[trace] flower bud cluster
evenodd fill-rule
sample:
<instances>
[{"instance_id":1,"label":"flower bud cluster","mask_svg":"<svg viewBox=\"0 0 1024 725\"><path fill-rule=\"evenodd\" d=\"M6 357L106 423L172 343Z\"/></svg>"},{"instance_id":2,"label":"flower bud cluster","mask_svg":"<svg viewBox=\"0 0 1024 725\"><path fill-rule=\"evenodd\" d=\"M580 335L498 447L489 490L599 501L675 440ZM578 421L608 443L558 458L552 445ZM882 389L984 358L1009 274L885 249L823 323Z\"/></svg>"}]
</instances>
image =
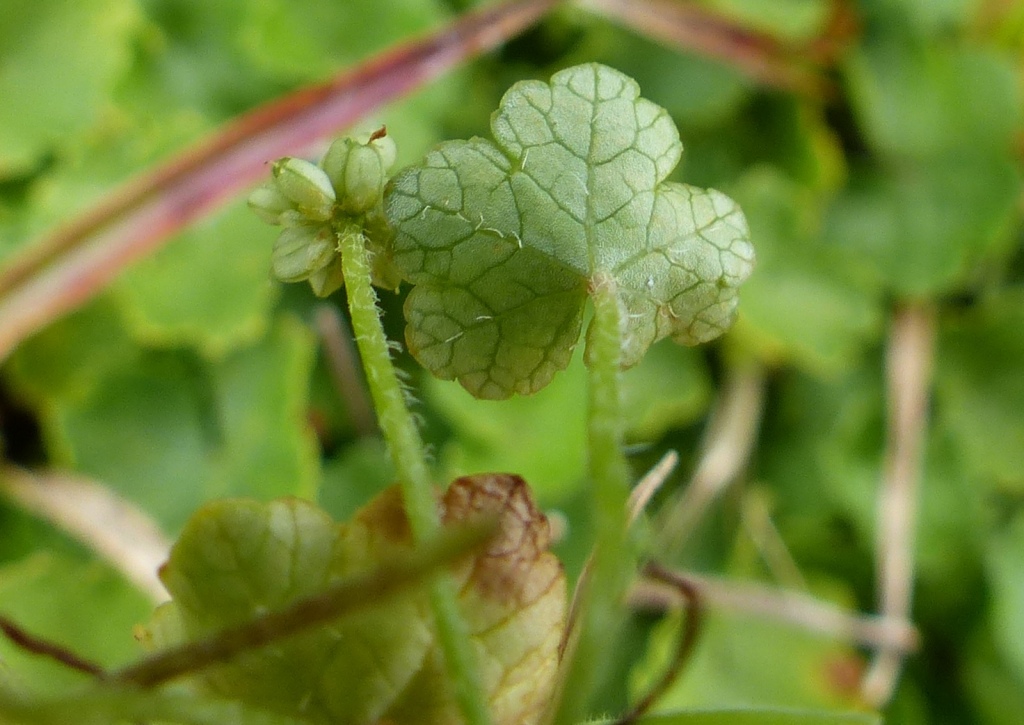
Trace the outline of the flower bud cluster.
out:
<instances>
[{"instance_id":1,"label":"flower bud cluster","mask_svg":"<svg viewBox=\"0 0 1024 725\"><path fill-rule=\"evenodd\" d=\"M336 232L355 223L364 228L368 218L380 210L382 193L396 156L395 143L380 129L363 142L349 137L337 139L331 146L319 165L294 157L281 158L272 165L272 180L253 190L248 199L248 204L255 214L267 223L284 227L273 247L272 266L275 277L285 282L308 280L317 296L326 296L341 287L344 282Z\"/></svg>"}]
</instances>

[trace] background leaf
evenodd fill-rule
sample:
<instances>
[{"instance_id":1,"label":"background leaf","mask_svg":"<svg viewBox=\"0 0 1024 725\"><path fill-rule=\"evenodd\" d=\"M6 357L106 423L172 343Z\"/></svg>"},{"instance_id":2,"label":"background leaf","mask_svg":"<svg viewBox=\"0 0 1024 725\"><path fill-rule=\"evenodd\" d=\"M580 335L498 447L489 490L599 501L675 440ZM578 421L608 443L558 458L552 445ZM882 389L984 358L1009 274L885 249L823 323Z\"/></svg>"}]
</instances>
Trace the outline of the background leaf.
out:
<instances>
[{"instance_id":1,"label":"background leaf","mask_svg":"<svg viewBox=\"0 0 1024 725\"><path fill-rule=\"evenodd\" d=\"M1021 121L1021 94L1015 82L1010 58L996 51L944 45L913 37L897 11L869 26L865 44L851 56L847 77L851 87L851 99L861 117L867 138L883 153L923 157L969 146L979 151L1006 148ZM948 108L961 108L959 113L945 113Z\"/></svg>"},{"instance_id":2,"label":"background leaf","mask_svg":"<svg viewBox=\"0 0 1024 725\"><path fill-rule=\"evenodd\" d=\"M981 154L957 155L898 166L884 173L871 169L855 176L847 192L836 200L827 222L826 237L871 263L873 272L890 289L903 296L916 297L962 289L977 276L980 263L991 263L1011 250L1011 219L1017 218L1016 201L1020 186L1019 171L1002 159Z\"/></svg>"},{"instance_id":3,"label":"background leaf","mask_svg":"<svg viewBox=\"0 0 1024 725\"><path fill-rule=\"evenodd\" d=\"M730 709L732 710L704 711L645 717L637 721L645 725L874 725L881 722L879 718L870 714L780 710L750 709Z\"/></svg>"},{"instance_id":4,"label":"background leaf","mask_svg":"<svg viewBox=\"0 0 1024 725\"><path fill-rule=\"evenodd\" d=\"M186 351L148 350L134 344L109 306L97 305L80 315L92 325L84 328L85 337L67 336L60 328L49 331L20 350L14 368L21 370L22 385L36 394L47 412L43 423L48 444L66 464L101 479L148 512L173 532L196 506L210 496L246 493L267 498L287 494L313 495L318 481L317 449L304 416L313 349L310 335L294 323L283 319L268 338L257 346L240 350L222 360L208 362ZM70 355L79 360L77 368L33 364L35 360L64 360Z\"/></svg>"},{"instance_id":5,"label":"background leaf","mask_svg":"<svg viewBox=\"0 0 1024 725\"><path fill-rule=\"evenodd\" d=\"M759 260L745 293L743 309L736 335L740 343L752 346L766 361L788 360L819 373L833 373L851 363L866 343L877 338L881 315L878 297L853 255L834 244L823 243L816 233L821 221L813 218L817 205L811 193L786 179L772 169L762 168L749 173L737 191L758 242Z\"/></svg>"},{"instance_id":6,"label":"background leaf","mask_svg":"<svg viewBox=\"0 0 1024 725\"><path fill-rule=\"evenodd\" d=\"M1020 406L1024 402L1018 362L1024 358L1024 342L1020 337L1023 296L1020 289L1012 288L984 300L971 311L950 319L942 339L938 382L941 417L963 443L965 456L972 472L1009 490L1019 491L1024 478L1024 452L1019 444L1024 440L1024 423L1019 416Z\"/></svg>"},{"instance_id":7,"label":"background leaf","mask_svg":"<svg viewBox=\"0 0 1024 725\"><path fill-rule=\"evenodd\" d=\"M240 204L226 214L185 233L174 243L130 270L117 286L134 338L157 347L192 346L208 357L220 357L237 346L257 340L264 334L277 290L270 280L267 268L266 250L251 242L262 230L260 222ZM193 280L194 291L182 298L180 287L183 278Z\"/></svg>"},{"instance_id":8,"label":"background leaf","mask_svg":"<svg viewBox=\"0 0 1024 725\"><path fill-rule=\"evenodd\" d=\"M1024 636L1017 624L1024 610L1024 533L1024 519L1018 516L1005 531L994 536L988 547L986 558L994 590L991 623L993 638L996 647L1010 665L1017 681L1024 677Z\"/></svg>"},{"instance_id":9,"label":"background leaf","mask_svg":"<svg viewBox=\"0 0 1024 725\"><path fill-rule=\"evenodd\" d=\"M132 44L139 29L141 19L136 5L128 0L55 0L41 4L27 0L10 0L0 21L0 96L6 99L0 112L0 179L28 171L47 154L97 126L110 111L109 93L129 62Z\"/></svg>"},{"instance_id":10,"label":"background leaf","mask_svg":"<svg viewBox=\"0 0 1024 725\"><path fill-rule=\"evenodd\" d=\"M190 519L161 575L174 600L159 611L149 634L159 647L214 634L228 626L242 624L358 575L368 576L412 550L412 537L398 488L392 487L371 501L349 521L338 525L313 505L290 497L263 504L241 498L207 505ZM458 716L424 590L417 588L361 606L330 622L259 648L252 648L199 674L201 688L275 711L325 723L359 723L384 719L396 723L445 722ZM561 564L548 550L549 524L533 503L526 482L515 476L490 474L456 480L440 500L446 526L457 528L488 517L497 517L498 533L461 561L453 573L473 650L480 664L481 680L496 723L538 723L554 688L568 604ZM179 632L169 622L180 619Z\"/></svg>"},{"instance_id":11,"label":"background leaf","mask_svg":"<svg viewBox=\"0 0 1024 725\"><path fill-rule=\"evenodd\" d=\"M39 552L0 568L0 610L31 634L53 641L104 667L119 666L135 656L137 645L132 635L132 627L144 618L152 605L107 566L65 553ZM0 642L0 658L11 671L16 682L29 692L41 692L49 695L64 694L91 681L91 677L44 658L27 653L5 639Z\"/></svg>"}]
</instances>

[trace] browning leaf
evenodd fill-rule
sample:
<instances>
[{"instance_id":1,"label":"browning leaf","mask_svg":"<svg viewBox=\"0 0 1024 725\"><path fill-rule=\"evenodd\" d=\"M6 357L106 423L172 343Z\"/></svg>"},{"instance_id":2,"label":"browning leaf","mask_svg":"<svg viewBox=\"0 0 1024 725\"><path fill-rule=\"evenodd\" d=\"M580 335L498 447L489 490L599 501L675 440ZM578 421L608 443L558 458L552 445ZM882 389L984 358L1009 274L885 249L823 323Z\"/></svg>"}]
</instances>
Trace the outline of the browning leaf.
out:
<instances>
[{"instance_id":1,"label":"browning leaf","mask_svg":"<svg viewBox=\"0 0 1024 725\"><path fill-rule=\"evenodd\" d=\"M336 524L312 504L292 498L265 503L240 500L221 501L202 508L187 525L161 575L173 598L150 628L149 638L157 647L207 635L325 588L327 583L370 570L413 545L399 490L393 486L374 499L347 523ZM247 653L229 663L197 674L193 680L203 690L318 723L415 725L458 723L460 719L430 620L426 591L381 601L369 609ZM458 599L468 624L494 720L498 725L538 723L553 690L566 611L566 586L560 562L547 549L550 537L547 520L534 504L525 481L507 474L483 474L457 479L439 501L445 526L457 526L480 517L498 517L500 534L486 549L457 568ZM173 618L180 621L180 628L163 626Z\"/></svg>"}]
</instances>

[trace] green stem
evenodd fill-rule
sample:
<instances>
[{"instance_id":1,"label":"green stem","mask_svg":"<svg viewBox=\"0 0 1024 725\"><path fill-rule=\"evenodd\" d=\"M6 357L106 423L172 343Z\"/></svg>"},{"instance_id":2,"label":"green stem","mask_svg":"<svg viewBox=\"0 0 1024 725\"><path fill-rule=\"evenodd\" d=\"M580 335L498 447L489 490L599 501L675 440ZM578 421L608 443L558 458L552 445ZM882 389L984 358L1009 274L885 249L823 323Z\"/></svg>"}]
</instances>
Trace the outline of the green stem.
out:
<instances>
[{"instance_id":1,"label":"green stem","mask_svg":"<svg viewBox=\"0 0 1024 725\"><path fill-rule=\"evenodd\" d=\"M376 294L371 283L371 271L362 228L353 224L338 229L338 238L342 256L342 266L354 334L381 429L395 466L414 540L421 543L432 538L441 530L436 501L420 435L405 403L405 396L395 371L379 315ZM469 643L468 630L459 612L453 583L449 575L439 575L431 581L430 599L441 648L457 700L467 725L490 725L490 716L482 692L476 659Z\"/></svg>"},{"instance_id":2,"label":"green stem","mask_svg":"<svg viewBox=\"0 0 1024 725\"><path fill-rule=\"evenodd\" d=\"M440 567L450 565L487 541L494 531L485 529L467 529L440 535L407 555L394 557L374 570L339 582L316 594L293 602L283 609L260 614L241 624L224 629L204 639L191 641L160 651L109 675L103 672L95 673L102 679L149 688L228 660L239 654L335 620L344 615L397 594L412 586L420 584Z\"/></svg>"},{"instance_id":3,"label":"green stem","mask_svg":"<svg viewBox=\"0 0 1024 725\"><path fill-rule=\"evenodd\" d=\"M605 651L615 640L621 626L620 610L633 567L632 550L627 539L628 466L623 451L623 419L621 407L620 377L622 338L622 313L616 293L614 278L596 275L591 284L591 297L595 311L588 335L587 361L589 368L588 395L588 443L593 525L596 543L576 625L579 633L555 722L560 724L580 722L588 700L604 673Z\"/></svg>"}]
</instances>

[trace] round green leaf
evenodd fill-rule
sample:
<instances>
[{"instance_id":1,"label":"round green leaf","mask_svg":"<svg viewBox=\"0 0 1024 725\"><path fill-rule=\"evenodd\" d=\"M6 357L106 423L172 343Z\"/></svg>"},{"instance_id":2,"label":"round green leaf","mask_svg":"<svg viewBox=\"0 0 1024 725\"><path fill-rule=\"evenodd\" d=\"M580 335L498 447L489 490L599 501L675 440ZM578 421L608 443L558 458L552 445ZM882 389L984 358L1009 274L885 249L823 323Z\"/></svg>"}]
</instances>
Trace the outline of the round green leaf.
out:
<instances>
[{"instance_id":1,"label":"round green leaf","mask_svg":"<svg viewBox=\"0 0 1024 725\"><path fill-rule=\"evenodd\" d=\"M408 345L418 360L438 377L457 380L477 397L498 398L538 391L569 362L580 331L587 292L595 283L613 284L627 320L623 334L623 364L634 365L653 342L667 336L689 345L716 338L730 323L737 303L736 288L751 272L753 257L745 220L737 206L722 193L664 181L679 161L682 149L675 126L665 110L639 96L639 87L630 78L608 67L590 63L563 70L547 82L519 82L506 93L491 122L495 143L479 138L442 144L419 165L398 175L386 196L386 212L396 228L395 260L404 277L415 285L406 303Z\"/></svg>"}]
</instances>

